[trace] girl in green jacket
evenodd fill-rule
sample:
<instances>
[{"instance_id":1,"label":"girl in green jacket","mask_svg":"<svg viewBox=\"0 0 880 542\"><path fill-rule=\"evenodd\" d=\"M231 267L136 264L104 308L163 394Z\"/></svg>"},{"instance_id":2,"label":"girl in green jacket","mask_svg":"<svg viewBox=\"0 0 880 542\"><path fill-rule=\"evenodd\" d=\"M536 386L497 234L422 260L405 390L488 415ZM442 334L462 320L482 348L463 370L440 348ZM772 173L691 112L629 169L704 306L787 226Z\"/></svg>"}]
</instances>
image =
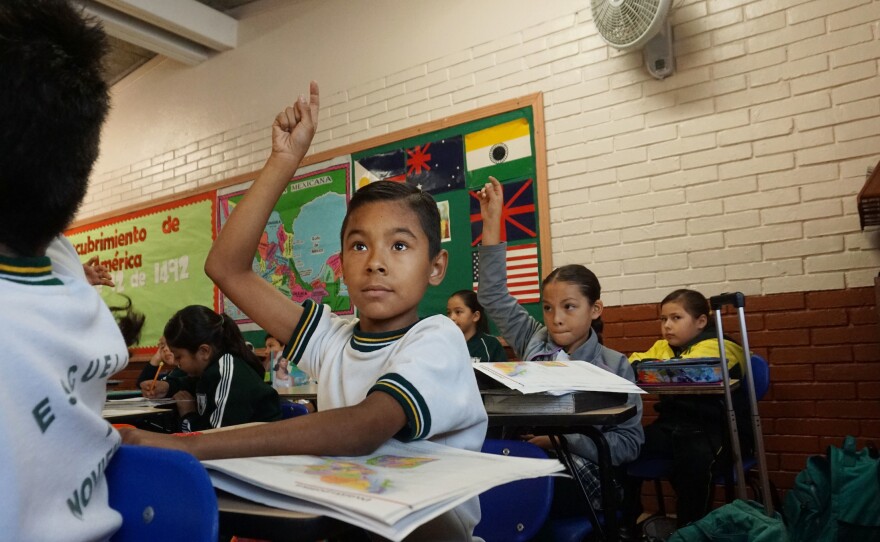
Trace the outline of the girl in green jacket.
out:
<instances>
[{"instance_id":1,"label":"girl in green jacket","mask_svg":"<svg viewBox=\"0 0 880 542\"><path fill-rule=\"evenodd\" d=\"M219 314L207 307L192 304L177 312L165 326L164 336L179 368L195 379L194 394L186 390L175 393L183 433L252 422L273 421L281 418L279 398L276 391L264 381L264 369L260 360L247 346L237 324L227 314Z\"/></svg>"}]
</instances>

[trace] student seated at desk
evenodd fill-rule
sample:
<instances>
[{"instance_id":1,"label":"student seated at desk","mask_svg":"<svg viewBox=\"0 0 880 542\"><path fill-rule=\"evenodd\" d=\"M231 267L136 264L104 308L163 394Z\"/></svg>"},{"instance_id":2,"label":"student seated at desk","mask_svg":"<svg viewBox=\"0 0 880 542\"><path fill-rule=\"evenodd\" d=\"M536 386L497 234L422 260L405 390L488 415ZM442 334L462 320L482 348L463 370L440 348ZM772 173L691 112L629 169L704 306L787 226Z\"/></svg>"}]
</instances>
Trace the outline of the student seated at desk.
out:
<instances>
[{"instance_id":1,"label":"student seated at desk","mask_svg":"<svg viewBox=\"0 0 880 542\"><path fill-rule=\"evenodd\" d=\"M359 319L341 319L332 314L330 308L307 299L301 306L253 272L252 259L274 205L289 184L314 135L318 113L318 87L312 81L309 100L303 98L277 116L272 128L272 153L255 182L235 208L213 246L206 263L206 271L230 300L273 336L289 338L283 354L318 382L318 412L273 423L184 439L132 430L125 434L126 442L184 449L203 459L286 454L361 455L371 453L392 437L405 441L428 439L438 443L479 452L486 433L487 419L462 332L442 314L419 319L418 305L429 285L439 285L445 276L448 254L440 245L440 218L436 203L429 194L407 184L381 181L361 187L352 197L341 227L341 255L343 276L354 304L359 310ZM415 530L408 540L469 540L480 517L478 498L473 498Z\"/></svg>"},{"instance_id":2,"label":"student seated at desk","mask_svg":"<svg viewBox=\"0 0 880 542\"><path fill-rule=\"evenodd\" d=\"M645 439L640 458L662 457L673 458L672 486L677 495L677 524L683 526L702 517L709 511L712 483L712 467L721 457L728 434L727 417L723 400L717 395L672 395L662 394L655 406L659 418L645 428ZM687 289L679 289L666 296L660 303L660 322L663 339L659 340L646 352L634 353L629 357L630 361L657 359L720 357L715 324L710 317L709 301L699 292ZM751 449L752 440L746 386L741 386L732 393L743 453ZM725 350L728 360L730 378L741 378L743 373L744 352L741 346L725 337ZM638 508L638 495L631 495L630 504Z\"/></svg>"},{"instance_id":3,"label":"student seated at desk","mask_svg":"<svg viewBox=\"0 0 880 542\"><path fill-rule=\"evenodd\" d=\"M207 307L192 304L174 314L164 328L164 336L176 363L188 376L195 378L194 391L182 390L175 394L182 431L189 432L253 422L275 421L282 418L278 393L263 381L263 369L260 360L246 344L237 324L226 314L219 314Z\"/></svg>"},{"instance_id":4,"label":"student seated at desk","mask_svg":"<svg viewBox=\"0 0 880 542\"><path fill-rule=\"evenodd\" d=\"M266 332L264 344L265 356L263 360L263 366L266 371L264 381L267 382L273 382L273 378L272 371L274 371L279 357L280 359L284 344L275 337Z\"/></svg>"},{"instance_id":5,"label":"student seated at desk","mask_svg":"<svg viewBox=\"0 0 880 542\"><path fill-rule=\"evenodd\" d=\"M151 388L170 377L182 378L186 377L186 373L177 368L173 353L168 348L164 336L161 336L158 341L158 347L142 370L136 381L138 388Z\"/></svg>"},{"instance_id":6,"label":"student seated at desk","mask_svg":"<svg viewBox=\"0 0 880 542\"><path fill-rule=\"evenodd\" d=\"M485 362L507 361L507 355L497 338L489 334L488 319L483 308L478 302L476 293L471 290L461 290L451 295L447 302L447 315L461 330L464 335L472 361Z\"/></svg>"},{"instance_id":7,"label":"student seated at desk","mask_svg":"<svg viewBox=\"0 0 880 542\"><path fill-rule=\"evenodd\" d=\"M61 234L73 219L86 193L90 173L98 151L101 128L108 109L108 87L102 76L102 59L107 40L99 24L84 19L81 8L58 0L5 0L0 3L0 191L0 313L5 371L0 401L0 486L3 493L0 520L3 540L55 540L74 541L108 540L122 523L121 514L110 508L104 469L120 443L120 435L102 417L108 377L127 366L129 352L109 308L86 279L77 252Z\"/></svg>"},{"instance_id":8,"label":"student seated at desk","mask_svg":"<svg viewBox=\"0 0 880 542\"><path fill-rule=\"evenodd\" d=\"M500 241L503 200L503 187L494 177L489 181L479 193L483 221L482 244L479 250L480 266L478 298L500 330L502 335L521 360L534 361L566 359L586 361L631 381L635 380L633 371L625 356L601 344L601 287L596 276L583 265L569 265L556 269L544 279L542 286L543 323L535 320L508 291L505 262L506 244ZM637 415L621 424L611 427L597 427L604 435L610 448L611 461L616 467L633 460L638 456L643 437L641 422L642 401L638 394L628 394L627 403L637 407ZM601 491L598 467L598 454L595 444L585 434L566 435L578 468L578 476L589 490L594 507L601 507ZM552 448L548 437L535 437L532 441L544 448Z\"/></svg>"}]
</instances>

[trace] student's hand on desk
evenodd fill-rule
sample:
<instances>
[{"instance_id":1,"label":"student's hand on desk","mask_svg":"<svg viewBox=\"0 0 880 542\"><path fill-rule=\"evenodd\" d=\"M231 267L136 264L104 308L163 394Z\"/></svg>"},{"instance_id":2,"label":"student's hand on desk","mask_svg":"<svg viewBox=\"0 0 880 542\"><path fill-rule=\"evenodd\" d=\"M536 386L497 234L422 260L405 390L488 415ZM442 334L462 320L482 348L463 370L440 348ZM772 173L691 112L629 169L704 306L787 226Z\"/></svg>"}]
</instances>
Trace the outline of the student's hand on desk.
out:
<instances>
[{"instance_id":1,"label":"student's hand on desk","mask_svg":"<svg viewBox=\"0 0 880 542\"><path fill-rule=\"evenodd\" d=\"M178 413L181 418L188 414L196 411L195 401L193 395L187 391L183 390L174 394L173 398L177 401L176 406L177 404Z\"/></svg>"},{"instance_id":2,"label":"student's hand on desk","mask_svg":"<svg viewBox=\"0 0 880 542\"><path fill-rule=\"evenodd\" d=\"M170 388L169 382L164 381L156 381L155 383L151 380L147 380L139 384L144 398L151 399L165 398Z\"/></svg>"},{"instance_id":3,"label":"student's hand on desk","mask_svg":"<svg viewBox=\"0 0 880 542\"><path fill-rule=\"evenodd\" d=\"M298 163L307 152L316 131L319 108L319 95L318 86L315 81L310 81L310 97L300 96L294 105L286 107L282 112L278 114L272 126L272 153L277 156L291 157Z\"/></svg>"}]
</instances>

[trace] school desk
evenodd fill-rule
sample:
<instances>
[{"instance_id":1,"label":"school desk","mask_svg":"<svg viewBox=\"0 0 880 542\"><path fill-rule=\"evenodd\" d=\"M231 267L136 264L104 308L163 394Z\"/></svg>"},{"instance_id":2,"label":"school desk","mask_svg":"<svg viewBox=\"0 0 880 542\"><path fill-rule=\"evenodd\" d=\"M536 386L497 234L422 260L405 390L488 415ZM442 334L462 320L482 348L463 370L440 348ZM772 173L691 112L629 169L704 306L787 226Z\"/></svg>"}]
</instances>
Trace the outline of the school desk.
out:
<instances>
[{"instance_id":1,"label":"school desk","mask_svg":"<svg viewBox=\"0 0 880 542\"><path fill-rule=\"evenodd\" d=\"M141 390L108 390L107 395L107 400L115 400L133 398L142 396Z\"/></svg>"},{"instance_id":2,"label":"school desk","mask_svg":"<svg viewBox=\"0 0 880 542\"><path fill-rule=\"evenodd\" d=\"M312 380L309 383L302 385L283 388L275 388L281 398L294 400L301 399L314 400L317 398L318 384Z\"/></svg>"},{"instance_id":3,"label":"school desk","mask_svg":"<svg viewBox=\"0 0 880 542\"><path fill-rule=\"evenodd\" d=\"M215 490L217 495L219 514L220 532L224 535L271 540L298 542L323 540L356 531L357 528L341 521L325 516L285 510L267 506L243 499L221 490Z\"/></svg>"},{"instance_id":4,"label":"school desk","mask_svg":"<svg viewBox=\"0 0 880 542\"><path fill-rule=\"evenodd\" d=\"M104 419L114 424L123 423L134 425L141 429L169 433L175 431L176 410L171 404L164 407L147 406L131 407L121 403L114 405L114 401L107 401L101 413Z\"/></svg>"},{"instance_id":5,"label":"school desk","mask_svg":"<svg viewBox=\"0 0 880 542\"><path fill-rule=\"evenodd\" d=\"M636 415L637 410L634 405L624 405L571 414L488 414L490 427L496 426L526 428L531 434L549 436L554 446L557 456L578 484L585 499L587 511L595 533L600 540L617 541L619 537L617 511L617 500L612 481L613 469L609 446L603 434L593 426L614 426L626 421ZM564 436L567 433L580 433L591 439L597 446L605 523L604 527L599 521L590 503L587 491L576 476L572 456Z\"/></svg>"},{"instance_id":6,"label":"school desk","mask_svg":"<svg viewBox=\"0 0 880 542\"><path fill-rule=\"evenodd\" d=\"M675 394L682 395L724 395L724 389L722 381L715 383L701 383L697 384L685 383L668 383L646 384L638 384L639 387L649 394L666 395L671 395ZM738 388L740 383L740 379L730 379L730 389L732 391Z\"/></svg>"}]
</instances>

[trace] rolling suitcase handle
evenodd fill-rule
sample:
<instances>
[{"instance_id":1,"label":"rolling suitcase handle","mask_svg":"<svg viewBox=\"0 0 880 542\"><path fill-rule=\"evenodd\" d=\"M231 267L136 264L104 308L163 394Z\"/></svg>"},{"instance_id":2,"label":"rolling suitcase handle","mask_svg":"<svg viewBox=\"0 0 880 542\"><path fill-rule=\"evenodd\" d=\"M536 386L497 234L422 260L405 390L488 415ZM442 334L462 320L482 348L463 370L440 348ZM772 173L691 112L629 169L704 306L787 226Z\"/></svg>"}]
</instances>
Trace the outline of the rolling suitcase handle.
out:
<instances>
[{"instance_id":1,"label":"rolling suitcase handle","mask_svg":"<svg viewBox=\"0 0 880 542\"><path fill-rule=\"evenodd\" d=\"M751 355L744 312L745 296L740 292L725 293L709 298L710 306L715 311L716 328L722 365L722 372L724 380L725 398L730 428L732 453L735 464L737 480L737 498L746 499L746 490L741 452L730 386L727 357L724 343L721 310L725 305L731 305L737 308L738 312L744 355L744 376L746 381L755 445L755 453L758 463L764 501L765 512L772 518L774 512L769 483L761 422L757 402L751 365Z\"/></svg>"}]
</instances>

